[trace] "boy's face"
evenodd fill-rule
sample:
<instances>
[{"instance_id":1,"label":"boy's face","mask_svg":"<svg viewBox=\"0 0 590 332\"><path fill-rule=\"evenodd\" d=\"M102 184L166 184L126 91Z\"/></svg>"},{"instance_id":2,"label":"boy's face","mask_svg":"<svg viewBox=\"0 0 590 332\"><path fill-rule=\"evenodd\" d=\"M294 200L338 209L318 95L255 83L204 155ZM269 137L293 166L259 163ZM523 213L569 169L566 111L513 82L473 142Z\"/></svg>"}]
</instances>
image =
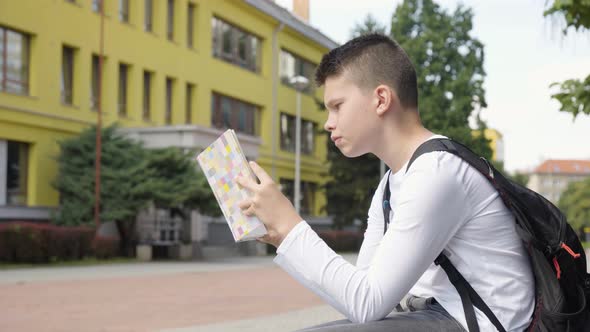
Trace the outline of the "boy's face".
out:
<instances>
[{"instance_id":1,"label":"boy's face","mask_svg":"<svg viewBox=\"0 0 590 332\"><path fill-rule=\"evenodd\" d=\"M349 158L356 157L371 152L371 148L374 147L373 142L377 139L379 122L379 118L376 111L378 101L372 92L360 89L349 76L352 75L346 71L338 76L328 77L325 82L324 100L328 113L328 118L323 128L331 133L331 139L343 154Z\"/></svg>"}]
</instances>

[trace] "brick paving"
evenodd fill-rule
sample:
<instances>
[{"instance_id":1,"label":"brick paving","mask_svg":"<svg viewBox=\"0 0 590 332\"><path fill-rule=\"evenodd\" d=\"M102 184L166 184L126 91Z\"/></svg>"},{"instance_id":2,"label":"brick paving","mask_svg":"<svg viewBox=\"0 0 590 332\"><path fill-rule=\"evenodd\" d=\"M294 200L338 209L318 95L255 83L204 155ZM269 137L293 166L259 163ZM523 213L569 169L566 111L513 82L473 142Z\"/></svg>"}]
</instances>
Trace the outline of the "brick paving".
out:
<instances>
[{"instance_id":1,"label":"brick paving","mask_svg":"<svg viewBox=\"0 0 590 332\"><path fill-rule=\"evenodd\" d=\"M121 277L112 277L80 280L18 281L0 283L0 331L153 331L234 321L279 314L312 307L324 304L321 299L303 287L276 266L246 269L209 272L184 272L173 274Z\"/></svg>"}]
</instances>

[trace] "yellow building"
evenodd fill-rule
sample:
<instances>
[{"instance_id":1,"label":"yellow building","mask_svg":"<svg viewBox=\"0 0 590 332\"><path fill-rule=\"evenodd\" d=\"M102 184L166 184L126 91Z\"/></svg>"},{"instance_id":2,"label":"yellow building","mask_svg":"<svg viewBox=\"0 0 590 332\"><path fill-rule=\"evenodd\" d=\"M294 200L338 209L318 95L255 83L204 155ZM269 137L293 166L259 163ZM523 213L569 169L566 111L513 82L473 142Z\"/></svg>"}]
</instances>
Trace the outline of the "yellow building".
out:
<instances>
[{"instance_id":1,"label":"yellow building","mask_svg":"<svg viewBox=\"0 0 590 332\"><path fill-rule=\"evenodd\" d=\"M502 134L498 131L494 129L487 128L484 132L484 136L491 141L490 144L493 153L492 156L492 160L502 162L504 161L504 142Z\"/></svg>"},{"instance_id":2,"label":"yellow building","mask_svg":"<svg viewBox=\"0 0 590 332\"><path fill-rule=\"evenodd\" d=\"M492 158L491 160L499 162L504 162L504 144L503 135L498 131L494 129L488 128L484 130L484 137L490 141L490 147L492 151ZM472 131L472 135L475 137L479 137L481 131Z\"/></svg>"},{"instance_id":3,"label":"yellow building","mask_svg":"<svg viewBox=\"0 0 590 332\"><path fill-rule=\"evenodd\" d=\"M294 149L296 102L297 91L289 84L289 78L299 75L312 79L313 70L323 55L337 44L288 11L266 0L104 0L104 29L101 29L100 0L21 0L17 1L0 1L0 218L42 218L49 215L43 207L56 207L60 198L50 184L58 172L54 158L58 153L57 141L75 135L97 121L100 40L104 41L101 101L104 126L118 121L130 136L143 140L147 146L176 146L199 149L207 145L229 126L236 129L248 157L255 159L290 193L294 177ZM326 136L314 133L323 125L325 115L318 108L314 98L321 98L321 92L309 87L302 95L302 143L301 148L302 214L319 215L326 198L319 189L326 171Z\"/></svg>"}]
</instances>

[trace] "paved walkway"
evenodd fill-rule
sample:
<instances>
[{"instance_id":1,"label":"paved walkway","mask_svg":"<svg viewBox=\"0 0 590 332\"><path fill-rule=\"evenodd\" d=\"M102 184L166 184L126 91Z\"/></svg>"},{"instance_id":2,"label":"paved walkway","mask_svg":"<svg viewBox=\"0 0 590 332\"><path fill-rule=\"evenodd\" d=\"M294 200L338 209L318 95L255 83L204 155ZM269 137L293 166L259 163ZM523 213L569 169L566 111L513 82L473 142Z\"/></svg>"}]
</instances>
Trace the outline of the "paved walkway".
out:
<instances>
[{"instance_id":1,"label":"paved walkway","mask_svg":"<svg viewBox=\"0 0 590 332\"><path fill-rule=\"evenodd\" d=\"M290 331L323 322L343 318L340 314L324 304L322 300L299 284L274 264L271 257L249 257L207 262L175 263L139 263L84 267L39 268L0 271L0 313L0 331L200 331L204 332L223 331ZM346 256L349 260L354 261L356 256Z\"/></svg>"},{"instance_id":2,"label":"paved walkway","mask_svg":"<svg viewBox=\"0 0 590 332\"><path fill-rule=\"evenodd\" d=\"M0 271L0 331L83 331L88 332L103 331L220 332L291 331L344 317L326 304L322 300L299 284L274 264L271 257L244 257L207 262L174 263L168 262L118 264L86 267L37 268ZM355 255L345 255L350 262L357 260Z\"/></svg>"}]
</instances>

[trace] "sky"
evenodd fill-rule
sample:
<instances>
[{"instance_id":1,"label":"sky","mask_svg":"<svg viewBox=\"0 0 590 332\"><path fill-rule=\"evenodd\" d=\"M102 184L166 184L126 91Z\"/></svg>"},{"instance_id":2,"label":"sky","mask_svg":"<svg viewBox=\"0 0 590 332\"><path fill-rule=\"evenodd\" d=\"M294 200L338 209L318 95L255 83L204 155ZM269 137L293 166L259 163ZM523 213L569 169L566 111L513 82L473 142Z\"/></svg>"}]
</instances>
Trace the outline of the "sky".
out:
<instances>
[{"instance_id":1,"label":"sky","mask_svg":"<svg viewBox=\"0 0 590 332\"><path fill-rule=\"evenodd\" d=\"M590 115L580 114L573 122L571 113L559 112L560 103L550 97L555 88L550 88L550 84L572 78L582 79L590 73L590 31L573 33L563 36L559 18L547 18L543 16L545 0L466 0L461 2L456 0L435 1L448 11L453 11L460 2L474 11L472 35L484 44L484 68L487 74L484 85L488 107L482 111L481 115L488 125L502 133L504 140L504 150L505 168L509 171L531 171L545 159L590 159ZM341 45L348 40L355 23L361 23L369 13L389 29L392 14L401 0L310 0L310 24ZM291 0L276 0L279 4L291 10Z\"/></svg>"}]
</instances>

